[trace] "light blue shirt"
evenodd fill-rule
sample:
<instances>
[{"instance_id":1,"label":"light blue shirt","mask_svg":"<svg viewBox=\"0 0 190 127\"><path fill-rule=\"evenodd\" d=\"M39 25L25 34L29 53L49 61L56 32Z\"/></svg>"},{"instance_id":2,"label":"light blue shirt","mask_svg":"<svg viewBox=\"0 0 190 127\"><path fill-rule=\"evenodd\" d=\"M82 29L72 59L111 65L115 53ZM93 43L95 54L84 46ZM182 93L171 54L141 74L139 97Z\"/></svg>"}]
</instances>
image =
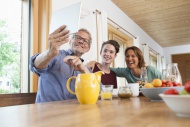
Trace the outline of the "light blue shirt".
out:
<instances>
[{"instance_id":1,"label":"light blue shirt","mask_svg":"<svg viewBox=\"0 0 190 127\"><path fill-rule=\"evenodd\" d=\"M73 53L69 50L60 50L57 56L54 57L50 62L47 67L43 69L39 69L35 68L34 63L35 58L40 54L37 54L31 57L30 64L30 70L39 76L38 85L38 90L36 98L36 103L46 102L55 101L65 100L70 99L76 99L76 96L68 92L66 85L67 80L72 76L76 76L81 72L73 70L70 66L63 61L63 60L67 55L71 55ZM73 80L69 83L71 84L70 87L72 91L75 91L75 81Z\"/></svg>"},{"instance_id":2,"label":"light blue shirt","mask_svg":"<svg viewBox=\"0 0 190 127\"><path fill-rule=\"evenodd\" d=\"M110 71L111 69L114 73L115 71L116 76L120 77L124 77L127 81L129 83L137 83L135 82L140 81L142 80L134 75L133 74L130 68L110 68ZM147 72L148 82L150 82L154 79L157 78L162 79L162 73L158 70L152 66L148 66L147 68Z\"/></svg>"}]
</instances>

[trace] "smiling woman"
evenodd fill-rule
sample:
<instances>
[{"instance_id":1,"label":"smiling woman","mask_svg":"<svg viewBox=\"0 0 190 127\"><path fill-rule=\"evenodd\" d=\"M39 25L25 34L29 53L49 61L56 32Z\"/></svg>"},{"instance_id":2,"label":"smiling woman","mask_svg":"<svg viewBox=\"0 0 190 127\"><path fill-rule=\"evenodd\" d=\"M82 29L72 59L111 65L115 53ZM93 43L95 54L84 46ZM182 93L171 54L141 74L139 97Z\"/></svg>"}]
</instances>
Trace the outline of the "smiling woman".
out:
<instances>
[{"instance_id":1,"label":"smiling woman","mask_svg":"<svg viewBox=\"0 0 190 127\"><path fill-rule=\"evenodd\" d=\"M142 52L139 48L135 46L130 46L132 47L127 47L125 51L125 59L127 66L126 68L111 68L111 70L115 72L118 77L124 77L127 81L129 83L134 83L138 82L142 80L141 77L141 68L146 67L147 73L147 78L148 82L150 82L154 79L157 78L162 79L162 75L161 72L152 66L146 66L146 64L144 60L144 57Z\"/></svg>"},{"instance_id":2,"label":"smiling woman","mask_svg":"<svg viewBox=\"0 0 190 127\"><path fill-rule=\"evenodd\" d=\"M93 72L102 71L106 74L102 75L101 81L103 85L108 85L112 84L114 88L118 88L116 76L114 72L109 69L109 67L110 67L112 63L115 59L117 55L117 54L119 51L120 46L118 42L114 40L109 40L105 42L104 42L101 47L100 53L101 57L101 61L100 63L95 61L91 61L88 63L87 64L88 67L92 69Z\"/></svg>"}]
</instances>

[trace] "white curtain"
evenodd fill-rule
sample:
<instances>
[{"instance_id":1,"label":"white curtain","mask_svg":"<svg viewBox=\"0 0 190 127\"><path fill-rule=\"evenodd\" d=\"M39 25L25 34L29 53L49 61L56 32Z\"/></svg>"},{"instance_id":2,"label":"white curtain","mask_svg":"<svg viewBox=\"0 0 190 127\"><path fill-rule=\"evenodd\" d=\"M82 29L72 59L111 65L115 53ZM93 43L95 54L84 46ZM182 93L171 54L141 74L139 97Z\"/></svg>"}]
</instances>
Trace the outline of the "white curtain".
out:
<instances>
[{"instance_id":1,"label":"white curtain","mask_svg":"<svg viewBox=\"0 0 190 127\"><path fill-rule=\"evenodd\" d=\"M102 13L100 15L98 12L97 19L97 25L96 23L97 27L97 40L98 38L97 42L98 50L97 48L98 52L98 56L99 54L99 53L101 46L103 42L108 40L108 33L107 18L107 13L103 10L99 11ZM102 60L100 59L102 58L98 57L98 61Z\"/></svg>"},{"instance_id":2,"label":"white curtain","mask_svg":"<svg viewBox=\"0 0 190 127\"><path fill-rule=\"evenodd\" d=\"M142 44L142 50L145 61L147 67L149 64L149 48L148 44L144 43L146 44Z\"/></svg>"},{"instance_id":3,"label":"white curtain","mask_svg":"<svg viewBox=\"0 0 190 127\"><path fill-rule=\"evenodd\" d=\"M166 69L166 61L164 56L158 55L157 56L157 69L161 71L162 73L163 69Z\"/></svg>"},{"instance_id":4,"label":"white curtain","mask_svg":"<svg viewBox=\"0 0 190 127\"><path fill-rule=\"evenodd\" d=\"M139 36L136 36L136 40L134 37L133 40L133 44L134 46L139 47Z\"/></svg>"},{"instance_id":5,"label":"white curtain","mask_svg":"<svg viewBox=\"0 0 190 127\"><path fill-rule=\"evenodd\" d=\"M102 33L101 34L102 36L100 40L100 41L104 42L102 41L107 41L108 39L108 32L107 19L107 13L105 11L101 11L100 20L101 18L100 22L101 26L100 24L100 29L99 29Z\"/></svg>"},{"instance_id":6,"label":"white curtain","mask_svg":"<svg viewBox=\"0 0 190 127\"><path fill-rule=\"evenodd\" d=\"M166 60L164 56L161 57L162 69L166 69Z\"/></svg>"},{"instance_id":7,"label":"white curtain","mask_svg":"<svg viewBox=\"0 0 190 127\"><path fill-rule=\"evenodd\" d=\"M162 73L162 58L161 60L162 56L159 54L157 54L157 69L161 71Z\"/></svg>"}]
</instances>

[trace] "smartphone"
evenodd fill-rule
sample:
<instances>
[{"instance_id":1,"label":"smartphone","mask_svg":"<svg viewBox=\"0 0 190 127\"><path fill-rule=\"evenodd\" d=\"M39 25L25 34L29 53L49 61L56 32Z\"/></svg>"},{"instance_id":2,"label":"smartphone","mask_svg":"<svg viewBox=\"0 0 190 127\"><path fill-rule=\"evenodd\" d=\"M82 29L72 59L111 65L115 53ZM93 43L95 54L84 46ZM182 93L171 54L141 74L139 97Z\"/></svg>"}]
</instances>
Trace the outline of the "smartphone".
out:
<instances>
[{"instance_id":1,"label":"smartphone","mask_svg":"<svg viewBox=\"0 0 190 127\"><path fill-rule=\"evenodd\" d=\"M70 32L70 34L75 33L78 31L79 27L80 19L81 9L82 3L80 2L75 4L74 4L63 8L52 12L51 22L50 25L50 29L49 34L50 34L60 27L60 26L65 25L66 25L66 30L67 28Z\"/></svg>"}]
</instances>

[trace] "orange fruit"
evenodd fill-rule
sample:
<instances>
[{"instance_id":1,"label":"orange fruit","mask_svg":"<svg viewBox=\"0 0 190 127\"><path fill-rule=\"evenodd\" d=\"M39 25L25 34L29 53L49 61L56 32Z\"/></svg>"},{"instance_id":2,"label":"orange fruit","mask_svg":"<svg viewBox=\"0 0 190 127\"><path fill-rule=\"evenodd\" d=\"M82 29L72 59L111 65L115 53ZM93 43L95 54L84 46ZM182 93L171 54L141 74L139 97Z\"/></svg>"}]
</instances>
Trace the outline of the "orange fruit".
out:
<instances>
[{"instance_id":1,"label":"orange fruit","mask_svg":"<svg viewBox=\"0 0 190 127\"><path fill-rule=\"evenodd\" d=\"M144 87L147 88L153 88L154 86L150 83L145 83Z\"/></svg>"},{"instance_id":2,"label":"orange fruit","mask_svg":"<svg viewBox=\"0 0 190 127\"><path fill-rule=\"evenodd\" d=\"M162 85L162 80L160 79L154 79L152 82L153 86L156 87L161 87Z\"/></svg>"}]
</instances>

